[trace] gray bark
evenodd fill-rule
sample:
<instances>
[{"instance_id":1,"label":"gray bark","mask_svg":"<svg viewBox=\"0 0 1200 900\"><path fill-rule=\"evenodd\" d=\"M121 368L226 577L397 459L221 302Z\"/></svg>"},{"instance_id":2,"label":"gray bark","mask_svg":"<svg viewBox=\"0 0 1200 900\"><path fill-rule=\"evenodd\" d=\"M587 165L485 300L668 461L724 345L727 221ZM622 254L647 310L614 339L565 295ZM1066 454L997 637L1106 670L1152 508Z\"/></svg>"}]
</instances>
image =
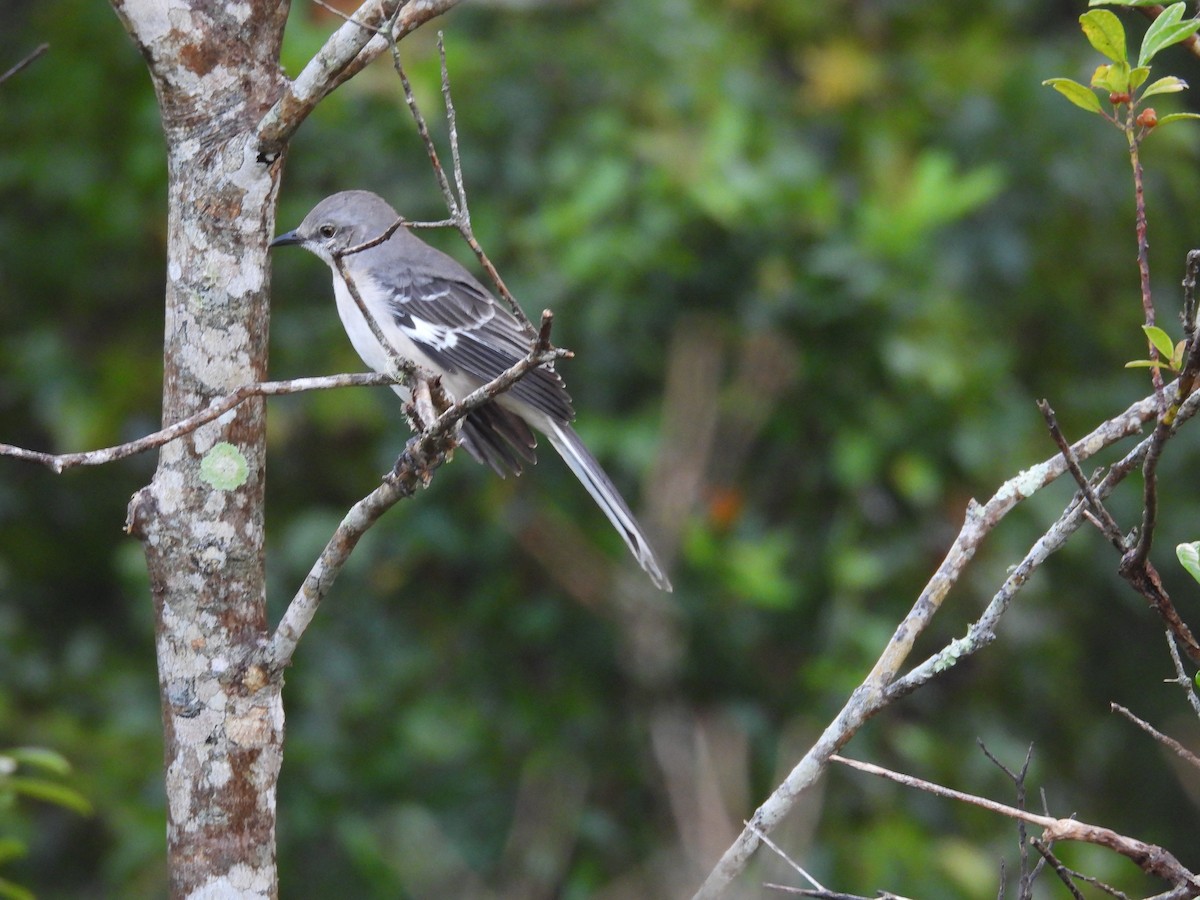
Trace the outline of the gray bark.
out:
<instances>
[{"instance_id":1,"label":"gray bark","mask_svg":"<svg viewBox=\"0 0 1200 900\"><path fill-rule=\"evenodd\" d=\"M154 480L131 500L129 529L144 542L157 618L157 649L165 743L169 866L172 897L277 897L275 861L275 788L281 763L284 722L279 679L269 679L255 661L267 639L263 531L265 468L265 403L255 398L162 449ZM166 425L199 411L213 398L266 377L269 320L267 242L272 235L282 155L269 164L258 159L256 126L284 89L277 58L289 4L258 0L220 3L114 0L114 7L148 64L160 105L168 150L169 190L163 420Z\"/></svg>"}]
</instances>

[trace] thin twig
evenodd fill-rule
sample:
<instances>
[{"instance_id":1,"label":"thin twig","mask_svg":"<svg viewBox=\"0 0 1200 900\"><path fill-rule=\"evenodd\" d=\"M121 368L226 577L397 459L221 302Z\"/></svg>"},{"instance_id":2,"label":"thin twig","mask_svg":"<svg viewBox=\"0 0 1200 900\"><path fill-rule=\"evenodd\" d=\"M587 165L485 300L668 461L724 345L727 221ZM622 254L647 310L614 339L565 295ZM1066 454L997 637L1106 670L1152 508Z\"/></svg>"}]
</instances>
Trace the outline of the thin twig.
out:
<instances>
[{"instance_id":1,"label":"thin twig","mask_svg":"<svg viewBox=\"0 0 1200 900\"><path fill-rule=\"evenodd\" d=\"M1089 519L1096 525L1115 548L1122 552L1127 549L1124 537L1116 521L1096 496L1091 484L1082 471L1076 458L1057 421L1056 414L1045 399L1037 401L1037 405L1046 422L1052 437L1059 448L1070 473L1079 487L1092 513Z\"/></svg>"},{"instance_id":2,"label":"thin twig","mask_svg":"<svg viewBox=\"0 0 1200 900\"><path fill-rule=\"evenodd\" d=\"M1167 680L1171 683L1179 684L1184 691L1190 706L1196 715L1200 717L1200 698L1194 688L1194 683L1185 670L1179 652L1176 638L1172 631L1168 630L1166 634L1169 652L1176 672L1176 678Z\"/></svg>"},{"instance_id":3,"label":"thin twig","mask_svg":"<svg viewBox=\"0 0 1200 900\"><path fill-rule=\"evenodd\" d=\"M41 464L58 474L70 468L103 465L151 450L177 439L222 416L249 398L257 396L276 396L307 391L356 386L374 386L396 384L396 378L376 373L366 373L293 379L284 381L266 382L243 386L222 397L213 399L204 410L139 439L107 448L74 453L54 454L26 449L0 443L0 455Z\"/></svg>"},{"instance_id":4,"label":"thin twig","mask_svg":"<svg viewBox=\"0 0 1200 900\"><path fill-rule=\"evenodd\" d=\"M398 44L392 40L389 45L395 70L400 80L408 108L424 145L436 178L451 216L456 225L460 225L463 218L462 206L465 202L465 194L461 197L456 195L449 182L424 116L420 109L409 79L401 61Z\"/></svg>"},{"instance_id":5,"label":"thin twig","mask_svg":"<svg viewBox=\"0 0 1200 900\"><path fill-rule=\"evenodd\" d=\"M869 717L994 640L996 624L1037 567L1083 524L1082 504L1072 504L1030 550L1023 561L1010 574L981 617L971 626L966 637L953 642L902 677L898 676L914 645L987 535L1020 502L1060 477L1067 466L1058 452L1054 456L1006 481L984 505L971 500L961 529L942 562L895 631L875 665L812 746L749 819L755 829L769 834L827 767L830 755L848 742ZM1104 448L1138 431L1157 414L1156 398L1152 396L1132 405L1123 413L1101 424L1072 447L1076 459L1088 459ZM760 842L754 831L745 827L717 862L695 894L695 900L716 900L745 868ZM1147 438L1108 471L1096 488L1097 497L1103 498L1142 461ZM1182 408L1175 428L1190 418L1200 405L1193 396Z\"/></svg>"},{"instance_id":6,"label":"thin twig","mask_svg":"<svg viewBox=\"0 0 1200 900\"><path fill-rule=\"evenodd\" d=\"M532 324L475 236L472 227L463 171L443 38L439 34L439 47L441 56L442 92L446 107L456 190L452 188L409 80L401 61L398 47L394 41L390 46L394 68L400 80L407 104L425 148L448 210L461 236L471 249L499 294L525 329L532 331Z\"/></svg>"},{"instance_id":7,"label":"thin twig","mask_svg":"<svg viewBox=\"0 0 1200 900\"><path fill-rule=\"evenodd\" d=\"M257 129L259 159L269 161L277 158L290 138L322 99L358 72L388 48L389 42L398 40L422 24L454 7L460 0L367 0L325 43L293 81L286 84L282 95L260 121ZM387 36L377 33L384 23L392 23Z\"/></svg>"},{"instance_id":8,"label":"thin twig","mask_svg":"<svg viewBox=\"0 0 1200 900\"><path fill-rule=\"evenodd\" d=\"M457 128L455 108L453 104L445 46L444 34L440 29L437 33L437 43L439 54L441 76L442 82L441 86L447 121L447 128L450 145L457 194L461 201L460 211L462 222L468 232L472 233L469 209L466 199L466 194Z\"/></svg>"},{"instance_id":9,"label":"thin twig","mask_svg":"<svg viewBox=\"0 0 1200 900\"><path fill-rule=\"evenodd\" d=\"M2 74L0 74L0 85L30 65L46 52L47 52L50 46L48 43L42 43L23 58Z\"/></svg>"},{"instance_id":10,"label":"thin twig","mask_svg":"<svg viewBox=\"0 0 1200 900\"><path fill-rule=\"evenodd\" d=\"M411 438L393 470L375 490L355 504L334 532L290 603L264 652L263 663L269 671L277 673L289 665L300 640L361 536L392 506L415 493L416 488L428 485L434 471L446 460L456 443L455 425L472 411L507 390L530 370L551 360L568 356L570 352L559 348L541 352L535 342L526 356L497 377L452 405L435 418L434 410L440 401L426 391L434 382L417 378L414 391L420 417L427 425Z\"/></svg>"},{"instance_id":11,"label":"thin twig","mask_svg":"<svg viewBox=\"0 0 1200 900\"><path fill-rule=\"evenodd\" d=\"M1015 789L1017 809L1026 809L1026 781L1033 754L1034 744L1029 745L1025 759L1019 772L1014 772L1007 767L987 748L982 739L977 738L977 743L984 755L1012 781ZM1032 896L1032 884L1037 873L1029 868L1028 839L1025 821L1018 821L1018 843L1020 863L1020 871L1018 887L1018 900L1025 900Z\"/></svg>"},{"instance_id":12,"label":"thin twig","mask_svg":"<svg viewBox=\"0 0 1200 900\"><path fill-rule=\"evenodd\" d=\"M912 776L860 761L846 758L835 754L829 758L835 762L941 797L973 805L1010 818L1027 821L1044 829L1042 841L1078 841L1105 847L1131 860L1146 873L1162 879L1174 886L1185 886L1200 893L1200 879L1164 848L1122 835L1106 827L1092 825L1076 819L1065 819L1035 814L981 797L965 793Z\"/></svg>"},{"instance_id":13,"label":"thin twig","mask_svg":"<svg viewBox=\"0 0 1200 900\"><path fill-rule=\"evenodd\" d=\"M367 324L372 334L384 351L393 370L392 374L396 382L411 388L418 378L428 382L434 380L437 376L422 369L414 362L401 356L389 340L364 300L355 282L343 260L344 253L335 253L332 258L338 272L345 283L351 296ZM419 426L414 426L414 430L419 430Z\"/></svg>"},{"instance_id":14,"label":"thin twig","mask_svg":"<svg viewBox=\"0 0 1200 900\"><path fill-rule=\"evenodd\" d=\"M756 830L760 840L781 858L817 891L828 891L817 880L795 861L766 835L759 831L750 822L743 822L744 826Z\"/></svg>"},{"instance_id":15,"label":"thin twig","mask_svg":"<svg viewBox=\"0 0 1200 900\"><path fill-rule=\"evenodd\" d=\"M1085 900L1085 898L1074 883L1071 871L1066 868L1049 849L1046 844L1034 837L1031 842L1045 862L1049 864L1075 900Z\"/></svg>"},{"instance_id":16,"label":"thin twig","mask_svg":"<svg viewBox=\"0 0 1200 900\"><path fill-rule=\"evenodd\" d=\"M1200 769L1200 757L1193 753L1176 740L1160 732L1148 723L1137 716L1125 707L1116 703L1110 703L1110 709L1121 714L1192 766Z\"/></svg>"},{"instance_id":17,"label":"thin twig","mask_svg":"<svg viewBox=\"0 0 1200 900\"><path fill-rule=\"evenodd\" d=\"M1149 262L1148 226L1145 199L1143 167L1140 158L1140 146L1141 138L1133 123L1134 111L1131 103L1127 108L1126 120L1122 126L1127 138L1135 189L1135 216L1137 247L1137 263L1144 320L1144 325L1148 327L1157 324L1151 289ZM1167 411L1162 374L1159 367L1153 366L1151 370L1152 381L1159 407L1160 416ZM1148 340L1150 361L1155 361L1160 358L1153 340Z\"/></svg>"}]
</instances>

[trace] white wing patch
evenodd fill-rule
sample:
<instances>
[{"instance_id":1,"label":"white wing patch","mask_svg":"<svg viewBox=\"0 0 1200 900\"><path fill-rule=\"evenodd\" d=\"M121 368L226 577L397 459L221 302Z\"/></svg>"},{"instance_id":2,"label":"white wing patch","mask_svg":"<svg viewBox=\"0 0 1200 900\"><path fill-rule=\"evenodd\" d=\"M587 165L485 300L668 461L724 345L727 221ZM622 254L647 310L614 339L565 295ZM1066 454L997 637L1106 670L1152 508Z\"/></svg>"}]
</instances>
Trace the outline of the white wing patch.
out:
<instances>
[{"instance_id":1,"label":"white wing patch","mask_svg":"<svg viewBox=\"0 0 1200 900\"><path fill-rule=\"evenodd\" d=\"M418 343L427 345L439 351L443 351L454 348L458 344L459 332L455 328L438 325L414 315L411 318L411 327L401 326L403 330L408 331L412 339Z\"/></svg>"}]
</instances>

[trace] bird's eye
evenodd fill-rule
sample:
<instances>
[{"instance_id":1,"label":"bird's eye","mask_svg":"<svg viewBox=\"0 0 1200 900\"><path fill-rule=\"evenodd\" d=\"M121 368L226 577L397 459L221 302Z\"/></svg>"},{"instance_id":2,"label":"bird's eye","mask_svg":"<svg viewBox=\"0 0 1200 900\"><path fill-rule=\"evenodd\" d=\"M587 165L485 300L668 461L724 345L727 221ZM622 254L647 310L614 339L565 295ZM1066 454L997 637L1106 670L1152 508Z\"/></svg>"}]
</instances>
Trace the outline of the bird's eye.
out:
<instances>
[{"instance_id":1,"label":"bird's eye","mask_svg":"<svg viewBox=\"0 0 1200 900\"><path fill-rule=\"evenodd\" d=\"M336 233L336 227L331 224L324 224L319 227L319 234L326 239L332 238Z\"/></svg>"}]
</instances>

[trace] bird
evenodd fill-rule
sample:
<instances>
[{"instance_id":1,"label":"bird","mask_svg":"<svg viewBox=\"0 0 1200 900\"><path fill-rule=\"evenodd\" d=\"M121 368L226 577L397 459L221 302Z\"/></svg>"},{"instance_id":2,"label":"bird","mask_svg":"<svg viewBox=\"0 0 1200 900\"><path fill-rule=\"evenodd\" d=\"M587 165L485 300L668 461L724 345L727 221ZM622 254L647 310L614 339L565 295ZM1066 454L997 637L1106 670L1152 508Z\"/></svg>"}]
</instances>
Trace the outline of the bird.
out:
<instances>
[{"instance_id":1,"label":"bird","mask_svg":"<svg viewBox=\"0 0 1200 900\"><path fill-rule=\"evenodd\" d=\"M362 300L396 355L436 373L452 399L460 398L504 372L527 355L538 335L502 304L458 261L423 241L403 226L374 246L346 256L344 251L385 235L401 218L387 201L370 191L351 190L335 193L318 202L295 229L276 236L270 247L296 245L316 255L332 269L336 309L353 347L367 367L382 373L392 372L391 354L380 344L338 269L338 257L353 281ZM659 589L670 592L673 588L640 524L606 473L571 426L575 412L561 376L548 364L530 370L507 391L465 416L458 440L472 456L502 477L521 474L524 464L536 463L537 432L545 436L615 528L641 567ZM393 389L406 401L410 396L407 388L396 384Z\"/></svg>"}]
</instances>

